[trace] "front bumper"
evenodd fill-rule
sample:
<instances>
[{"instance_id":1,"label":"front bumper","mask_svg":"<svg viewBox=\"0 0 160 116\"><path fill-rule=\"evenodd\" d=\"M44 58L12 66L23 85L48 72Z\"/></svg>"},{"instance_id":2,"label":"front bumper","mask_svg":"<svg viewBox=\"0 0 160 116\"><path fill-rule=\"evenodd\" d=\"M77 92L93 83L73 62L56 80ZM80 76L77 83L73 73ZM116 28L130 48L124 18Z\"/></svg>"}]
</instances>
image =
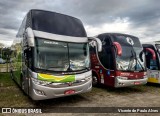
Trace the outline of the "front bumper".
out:
<instances>
[{"instance_id":1,"label":"front bumper","mask_svg":"<svg viewBox=\"0 0 160 116\"><path fill-rule=\"evenodd\" d=\"M147 83L147 77L145 77L142 79L126 80L124 80L117 77L115 77L115 83L114 87L118 88L119 87L125 87L139 85L143 85ZM137 83L138 83L138 84L137 85Z\"/></svg>"},{"instance_id":2,"label":"front bumper","mask_svg":"<svg viewBox=\"0 0 160 116\"><path fill-rule=\"evenodd\" d=\"M32 99L35 100L41 100L54 98L66 96L78 94L86 92L91 91L92 87L92 78L89 79L91 80L89 80L85 83L80 85L74 86L70 86L58 88L44 86L36 84L31 80L30 81L30 90L29 94ZM68 90L73 90L76 92L72 94L64 94L65 90L66 91ZM43 95L41 94L39 94L35 91L38 90L44 93Z\"/></svg>"}]
</instances>

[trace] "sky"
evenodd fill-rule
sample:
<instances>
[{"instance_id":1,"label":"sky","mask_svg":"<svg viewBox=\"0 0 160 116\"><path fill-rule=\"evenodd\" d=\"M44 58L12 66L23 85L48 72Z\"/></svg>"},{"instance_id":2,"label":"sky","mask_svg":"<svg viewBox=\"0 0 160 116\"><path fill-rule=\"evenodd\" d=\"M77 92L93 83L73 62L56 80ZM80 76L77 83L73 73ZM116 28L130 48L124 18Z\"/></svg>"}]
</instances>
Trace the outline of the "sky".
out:
<instances>
[{"instance_id":1,"label":"sky","mask_svg":"<svg viewBox=\"0 0 160 116\"><path fill-rule=\"evenodd\" d=\"M142 42L156 41L160 40L160 0L0 0L0 43L4 43L6 46L10 46L17 33L22 21L26 14L30 9L40 9L52 11L68 15L79 18L83 23L86 30L88 36L94 36L101 33L111 32L115 32L129 34L139 37Z\"/></svg>"}]
</instances>

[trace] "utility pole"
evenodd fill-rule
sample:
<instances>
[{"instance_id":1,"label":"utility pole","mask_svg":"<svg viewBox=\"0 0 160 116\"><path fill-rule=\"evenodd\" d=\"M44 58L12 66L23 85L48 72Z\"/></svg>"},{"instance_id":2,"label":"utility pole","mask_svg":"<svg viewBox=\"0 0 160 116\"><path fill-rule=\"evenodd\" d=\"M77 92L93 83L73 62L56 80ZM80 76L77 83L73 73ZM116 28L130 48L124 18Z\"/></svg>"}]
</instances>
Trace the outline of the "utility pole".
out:
<instances>
[{"instance_id":1,"label":"utility pole","mask_svg":"<svg viewBox=\"0 0 160 116\"><path fill-rule=\"evenodd\" d=\"M9 72L8 69L9 60L8 59L9 59L9 55L7 54L7 61L6 59L7 65L7 72Z\"/></svg>"}]
</instances>

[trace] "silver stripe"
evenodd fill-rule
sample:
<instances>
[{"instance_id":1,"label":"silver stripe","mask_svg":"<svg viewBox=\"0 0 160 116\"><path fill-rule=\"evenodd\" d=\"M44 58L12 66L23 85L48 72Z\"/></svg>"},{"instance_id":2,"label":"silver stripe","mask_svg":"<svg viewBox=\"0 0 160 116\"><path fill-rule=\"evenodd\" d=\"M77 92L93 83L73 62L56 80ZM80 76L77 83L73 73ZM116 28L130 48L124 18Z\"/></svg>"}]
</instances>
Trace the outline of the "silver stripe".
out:
<instances>
[{"instance_id":1,"label":"silver stripe","mask_svg":"<svg viewBox=\"0 0 160 116\"><path fill-rule=\"evenodd\" d=\"M68 42L83 43L88 42L88 38L86 37L75 37L62 35L54 34L40 31L34 30L33 31L34 35L37 37L46 38L47 39L61 41Z\"/></svg>"}]
</instances>

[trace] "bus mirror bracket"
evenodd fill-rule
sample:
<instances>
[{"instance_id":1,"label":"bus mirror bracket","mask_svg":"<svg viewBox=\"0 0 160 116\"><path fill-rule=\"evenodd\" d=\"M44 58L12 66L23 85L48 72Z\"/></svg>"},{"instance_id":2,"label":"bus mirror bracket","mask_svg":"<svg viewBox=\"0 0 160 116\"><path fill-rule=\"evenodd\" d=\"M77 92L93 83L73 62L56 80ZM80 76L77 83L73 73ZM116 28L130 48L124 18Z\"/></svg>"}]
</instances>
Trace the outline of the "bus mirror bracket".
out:
<instances>
[{"instance_id":1,"label":"bus mirror bracket","mask_svg":"<svg viewBox=\"0 0 160 116\"><path fill-rule=\"evenodd\" d=\"M140 60L143 62L143 52L144 54L143 50L142 50L139 55Z\"/></svg>"},{"instance_id":2,"label":"bus mirror bracket","mask_svg":"<svg viewBox=\"0 0 160 116\"><path fill-rule=\"evenodd\" d=\"M144 49L152 54L152 59L155 60L156 60L156 55L154 50L150 48L146 48Z\"/></svg>"},{"instance_id":3,"label":"bus mirror bracket","mask_svg":"<svg viewBox=\"0 0 160 116\"><path fill-rule=\"evenodd\" d=\"M26 36L28 43L28 45L33 47L34 45L34 35L33 31L29 26L26 30Z\"/></svg>"},{"instance_id":4,"label":"bus mirror bracket","mask_svg":"<svg viewBox=\"0 0 160 116\"><path fill-rule=\"evenodd\" d=\"M117 52L116 54L119 56L123 55L122 54L122 49L121 45L117 42L113 42L113 44L116 48Z\"/></svg>"},{"instance_id":5,"label":"bus mirror bracket","mask_svg":"<svg viewBox=\"0 0 160 116\"><path fill-rule=\"evenodd\" d=\"M88 39L92 41L96 41L97 48L98 52L101 52L102 50L102 43L100 39L95 37L89 37Z\"/></svg>"}]
</instances>

